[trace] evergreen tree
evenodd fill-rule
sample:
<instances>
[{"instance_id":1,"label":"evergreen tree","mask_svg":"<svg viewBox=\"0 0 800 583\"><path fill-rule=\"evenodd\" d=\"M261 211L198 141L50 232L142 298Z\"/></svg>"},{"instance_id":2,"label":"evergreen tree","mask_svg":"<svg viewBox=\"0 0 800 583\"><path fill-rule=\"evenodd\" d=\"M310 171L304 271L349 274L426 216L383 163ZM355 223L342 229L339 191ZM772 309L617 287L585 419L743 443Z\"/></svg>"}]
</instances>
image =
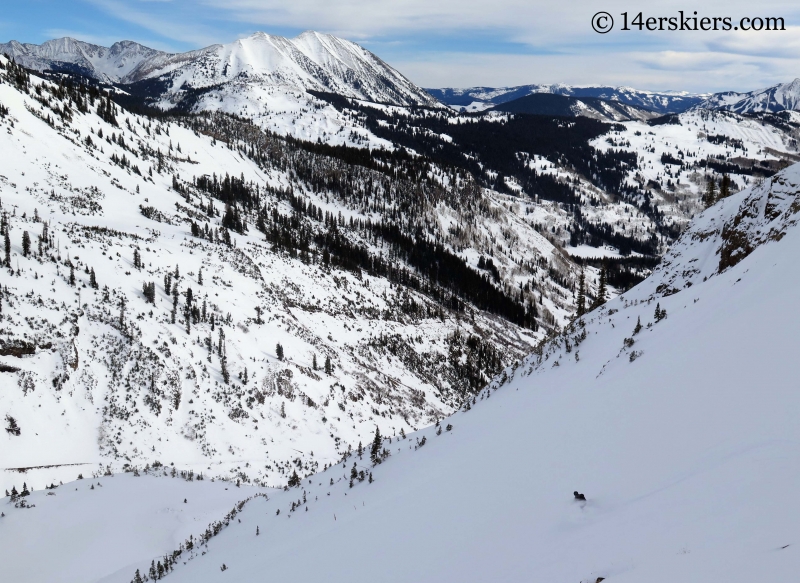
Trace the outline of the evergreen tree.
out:
<instances>
[{"instance_id":1,"label":"evergreen tree","mask_svg":"<svg viewBox=\"0 0 800 583\"><path fill-rule=\"evenodd\" d=\"M124 328L124 327L125 306L126 302L124 296L121 300L120 304L119 323L120 328Z\"/></svg>"},{"instance_id":2,"label":"evergreen tree","mask_svg":"<svg viewBox=\"0 0 800 583\"><path fill-rule=\"evenodd\" d=\"M98 289L98 284L96 278L95 270L91 267L90 274L90 286L94 289Z\"/></svg>"},{"instance_id":3,"label":"evergreen tree","mask_svg":"<svg viewBox=\"0 0 800 583\"><path fill-rule=\"evenodd\" d=\"M9 233L10 227L7 226L5 230L4 239L5 261L5 265L10 268L11 266L10 256L11 252L11 246Z\"/></svg>"},{"instance_id":4,"label":"evergreen tree","mask_svg":"<svg viewBox=\"0 0 800 583\"><path fill-rule=\"evenodd\" d=\"M730 196L731 192L730 191L731 181L730 177L725 173L720 181L720 186L719 195L717 200L721 200Z\"/></svg>"},{"instance_id":5,"label":"evergreen tree","mask_svg":"<svg viewBox=\"0 0 800 583\"><path fill-rule=\"evenodd\" d=\"M227 368L227 358L224 353L221 358L221 372L225 385L229 384L230 380L230 374Z\"/></svg>"},{"instance_id":6,"label":"evergreen tree","mask_svg":"<svg viewBox=\"0 0 800 583\"><path fill-rule=\"evenodd\" d=\"M586 313L585 282L585 274L582 268L580 276L578 294L577 301L577 310L576 317L579 318Z\"/></svg>"},{"instance_id":7,"label":"evergreen tree","mask_svg":"<svg viewBox=\"0 0 800 583\"><path fill-rule=\"evenodd\" d=\"M282 346L279 342L276 346L276 353L278 360L282 361L284 358L284 351Z\"/></svg>"},{"instance_id":8,"label":"evergreen tree","mask_svg":"<svg viewBox=\"0 0 800 583\"><path fill-rule=\"evenodd\" d=\"M382 446L382 440L379 429L376 425L375 435L372 444L370 454L370 458L374 466L381 462L380 454Z\"/></svg>"},{"instance_id":9,"label":"evergreen tree","mask_svg":"<svg viewBox=\"0 0 800 583\"><path fill-rule=\"evenodd\" d=\"M702 198L702 201L705 207L707 208L711 206L715 203L717 199L716 188L716 182L713 176L707 182L706 190Z\"/></svg>"},{"instance_id":10,"label":"evergreen tree","mask_svg":"<svg viewBox=\"0 0 800 583\"><path fill-rule=\"evenodd\" d=\"M605 303L608 298L607 285L608 281L608 272L607 265L604 261L601 271L600 288L599 295L599 299L601 303Z\"/></svg>"},{"instance_id":11,"label":"evergreen tree","mask_svg":"<svg viewBox=\"0 0 800 583\"><path fill-rule=\"evenodd\" d=\"M291 487L299 486L301 482L301 481L295 470L294 469L293 473L288 482L288 486Z\"/></svg>"},{"instance_id":12,"label":"evergreen tree","mask_svg":"<svg viewBox=\"0 0 800 583\"><path fill-rule=\"evenodd\" d=\"M640 319L640 317L637 317L637 323L633 331L633 335L636 335L641 331L642 327Z\"/></svg>"},{"instance_id":13,"label":"evergreen tree","mask_svg":"<svg viewBox=\"0 0 800 583\"><path fill-rule=\"evenodd\" d=\"M28 256L30 252L31 240L28 231L24 231L22 238L22 244L23 256L26 257Z\"/></svg>"},{"instance_id":14,"label":"evergreen tree","mask_svg":"<svg viewBox=\"0 0 800 583\"><path fill-rule=\"evenodd\" d=\"M601 269L599 285L597 297L595 300L593 307L598 307L602 305L606 302L607 290L607 273L606 264L604 261Z\"/></svg>"},{"instance_id":15,"label":"evergreen tree","mask_svg":"<svg viewBox=\"0 0 800 583\"><path fill-rule=\"evenodd\" d=\"M69 280L69 284L70 286L74 286L76 281L75 279L74 266L70 261L70 266L69 264L70 269Z\"/></svg>"},{"instance_id":16,"label":"evergreen tree","mask_svg":"<svg viewBox=\"0 0 800 583\"><path fill-rule=\"evenodd\" d=\"M316 371L318 367L316 354L314 352L312 359L312 367L314 371Z\"/></svg>"},{"instance_id":17,"label":"evergreen tree","mask_svg":"<svg viewBox=\"0 0 800 583\"><path fill-rule=\"evenodd\" d=\"M326 355L325 366L325 371L326 375L331 375L332 373L332 366L331 362L330 357L329 355Z\"/></svg>"},{"instance_id":18,"label":"evergreen tree","mask_svg":"<svg viewBox=\"0 0 800 583\"><path fill-rule=\"evenodd\" d=\"M155 282L145 282L143 285L143 294L145 298L148 303L155 304Z\"/></svg>"},{"instance_id":19,"label":"evergreen tree","mask_svg":"<svg viewBox=\"0 0 800 583\"><path fill-rule=\"evenodd\" d=\"M14 436L18 436L22 433L20 429L15 418L9 415L6 415L6 420L7 424L6 431L10 434Z\"/></svg>"},{"instance_id":20,"label":"evergreen tree","mask_svg":"<svg viewBox=\"0 0 800 583\"><path fill-rule=\"evenodd\" d=\"M173 289L173 305L171 315L171 323L174 324L176 323L176 318L178 303L178 294L177 289Z\"/></svg>"}]
</instances>

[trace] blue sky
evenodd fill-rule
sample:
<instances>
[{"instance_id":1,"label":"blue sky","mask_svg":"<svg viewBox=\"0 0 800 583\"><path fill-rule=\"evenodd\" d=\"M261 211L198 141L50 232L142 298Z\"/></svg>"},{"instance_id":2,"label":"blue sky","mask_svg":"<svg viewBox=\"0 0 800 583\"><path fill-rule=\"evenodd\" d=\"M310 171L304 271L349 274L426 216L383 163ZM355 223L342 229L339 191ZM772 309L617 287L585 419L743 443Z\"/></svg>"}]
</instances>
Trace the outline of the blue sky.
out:
<instances>
[{"instance_id":1,"label":"blue sky","mask_svg":"<svg viewBox=\"0 0 800 583\"><path fill-rule=\"evenodd\" d=\"M133 40L154 48L178 52L235 40L259 30L290 37L308 29L336 34L364 45L419 84L428 87L549 83L628 85L644 89L693 91L748 90L800 77L800 7L785 1L742 2L737 0L698 3L693 9L678 1L664 0L646 9L643 3L619 0L561 2L533 0L162 0L27 0L6 3L0 15L0 39L37 43L65 35L108 46L117 40ZM779 16L785 18L786 32L677 32L619 31L622 11L646 16L676 16L680 10L698 10L700 16L729 16L736 20L744 16ZM591 30L591 16L601 9L610 12L618 24L609 34L600 35Z\"/></svg>"}]
</instances>

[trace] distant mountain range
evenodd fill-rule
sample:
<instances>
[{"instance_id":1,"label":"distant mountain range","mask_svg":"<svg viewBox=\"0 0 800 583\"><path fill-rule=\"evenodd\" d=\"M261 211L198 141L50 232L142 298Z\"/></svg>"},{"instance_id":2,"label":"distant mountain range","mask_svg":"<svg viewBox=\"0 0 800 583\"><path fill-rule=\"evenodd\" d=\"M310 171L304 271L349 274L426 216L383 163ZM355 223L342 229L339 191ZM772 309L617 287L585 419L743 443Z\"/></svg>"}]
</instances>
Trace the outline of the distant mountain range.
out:
<instances>
[{"instance_id":1,"label":"distant mountain range","mask_svg":"<svg viewBox=\"0 0 800 583\"><path fill-rule=\"evenodd\" d=\"M662 114L679 113L703 102L704 96L679 91L669 92L655 92L639 90L628 87L597 86L579 87L560 84L533 84L521 86L500 88L476 87L461 89L452 88L436 89L426 89L430 94L446 105L468 108L471 104L480 104L478 108L485 109L534 94L552 94L580 98L595 98L607 101L613 101Z\"/></svg>"},{"instance_id":2,"label":"distant mountain range","mask_svg":"<svg viewBox=\"0 0 800 583\"><path fill-rule=\"evenodd\" d=\"M451 107L471 111L480 111L493 108L512 111L507 107L498 106L535 95L549 94L569 97L587 103L586 98L618 103L651 111L660 115L679 113L693 109L705 109L726 110L742 114L766 112L774 113L786 110L800 110L800 78L794 81L744 93L730 91L704 95L678 91L656 92L639 90L628 87L595 86L579 87L558 84L552 85L539 84L499 88L486 87L427 89L429 93L441 102ZM555 106L556 102L566 105L567 101L539 99L535 100L528 99L512 107L517 111L529 109L534 105L532 113L546 103ZM596 108L597 102L589 102L590 110ZM618 106L603 105L604 110L609 107L618 110Z\"/></svg>"},{"instance_id":3,"label":"distant mountain range","mask_svg":"<svg viewBox=\"0 0 800 583\"><path fill-rule=\"evenodd\" d=\"M54 39L38 45L12 41L0 45L0 50L24 66L37 71L68 73L119 86L139 100L164 109L181 108L188 111L224 109L237 114L252 116L272 110L287 101L302 109L309 106L307 92L324 92L362 100L403 106L414 105L433 107L444 105L468 111L498 110L553 115L580 115L610 121L620 121L679 113L693 109L721 109L740 113L775 112L800 109L800 79L747 93L733 92L694 94L683 91L646 91L623 86L573 86L561 84L535 84L498 88L486 87L422 89L361 45L331 35L308 31L292 39L260 32L228 44L218 44L185 53L170 53L153 49L131 41L121 41L105 47L69 38ZM555 99L544 95L560 96L568 99ZM521 100L513 106L504 105Z\"/></svg>"},{"instance_id":4,"label":"distant mountain range","mask_svg":"<svg viewBox=\"0 0 800 583\"><path fill-rule=\"evenodd\" d=\"M774 113L786 110L800 110L800 78L793 81L746 93L730 92L715 93L699 103L694 107L708 109L721 109L741 113L769 112Z\"/></svg>"},{"instance_id":5,"label":"distant mountain range","mask_svg":"<svg viewBox=\"0 0 800 583\"><path fill-rule=\"evenodd\" d=\"M536 93L497 105L492 110L513 113L524 113L538 115L575 116L579 115L605 121L622 121L651 119L660 115L654 111L616 101L609 101L598 98L588 97L580 98L561 95L542 93Z\"/></svg>"},{"instance_id":6,"label":"distant mountain range","mask_svg":"<svg viewBox=\"0 0 800 583\"><path fill-rule=\"evenodd\" d=\"M355 98L401 105L437 105L436 100L378 57L355 43L329 35L308 31L291 39L260 32L228 44L216 44L200 50L175 54L158 51L130 41L118 42L107 48L69 38L51 40L40 45L24 44L14 41L0 45L0 53L6 53L24 66L40 71L77 73L102 82L126 85L146 85L151 98L161 97L175 103L185 94L227 86L273 87L328 92Z\"/></svg>"}]
</instances>

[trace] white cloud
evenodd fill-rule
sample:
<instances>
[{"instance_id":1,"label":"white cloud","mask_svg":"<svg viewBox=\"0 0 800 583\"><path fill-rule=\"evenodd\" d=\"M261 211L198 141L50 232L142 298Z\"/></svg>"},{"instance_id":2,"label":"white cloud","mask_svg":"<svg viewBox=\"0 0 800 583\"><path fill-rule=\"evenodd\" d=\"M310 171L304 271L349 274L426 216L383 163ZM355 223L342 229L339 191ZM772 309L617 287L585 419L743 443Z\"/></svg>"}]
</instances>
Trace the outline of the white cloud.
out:
<instances>
[{"instance_id":1,"label":"white cloud","mask_svg":"<svg viewBox=\"0 0 800 583\"><path fill-rule=\"evenodd\" d=\"M121 38L117 35L109 34L97 35L77 30L56 28L44 30L44 33L48 39L68 37L73 38L96 45L108 47L121 40L132 40L138 43L151 48L168 52L174 52L174 46L159 40L148 38Z\"/></svg>"},{"instance_id":2,"label":"white cloud","mask_svg":"<svg viewBox=\"0 0 800 583\"><path fill-rule=\"evenodd\" d=\"M757 59L741 55L665 51L653 53L639 52L575 55L526 55L504 54L479 55L463 53L429 54L424 57L390 62L414 82L426 87L506 86L536 83L547 83L628 85L649 90L685 90L699 92L734 90L750 90L794 79L798 74L791 61L784 59Z\"/></svg>"},{"instance_id":3,"label":"white cloud","mask_svg":"<svg viewBox=\"0 0 800 583\"><path fill-rule=\"evenodd\" d=\"M196 22L199 15L187 12L178 20L175 15L163 10L157 12L153 11L159 4L163 7L172 3L166 2L149 3L141 7L141 2L132 3L121 0L88 0L88 1L119 19L138 26L150 31L167 39L193 44L200 48L218 42L217 33L211 28ZM140 5L133 8L132 4Z\"/></svg>"}]
</instances>

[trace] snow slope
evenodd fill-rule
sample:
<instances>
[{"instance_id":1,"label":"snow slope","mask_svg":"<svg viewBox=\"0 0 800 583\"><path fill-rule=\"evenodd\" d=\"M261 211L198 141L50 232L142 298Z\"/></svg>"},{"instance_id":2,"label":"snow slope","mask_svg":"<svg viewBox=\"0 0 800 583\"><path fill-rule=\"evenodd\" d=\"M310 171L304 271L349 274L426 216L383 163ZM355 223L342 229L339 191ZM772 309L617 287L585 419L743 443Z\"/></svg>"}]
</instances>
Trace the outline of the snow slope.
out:
<instances>
[{"instance_id":1,"label":"snow slope","mask_svg":"<svg viewBox=\"0 0 800 583\"><path fill-rule=\"evenodd\" d=\"M26 503L34 508L16 509L10 504L0 503L6 516L0 519L0 546L10 552L4 552L2 578L6 581L46 581L50 583L68 583L104 581L128 581L137 568L149 567L151 560L192 535L196 536L211 523L230 511L240 500L266 490L247 486L237 487L229 482L162 477L122 475L93 477L86 473L84 478L53 489L36 491L26 498ZM15 485L21 490L21 480Z\"/></svg>"},{"instance_id":2,"label":"snow slope","mask_svg":"<svg viewBox=\"0 0 800 583\"><path fill-rule=\"evenodd\" d=\"M377 422L386 433L430 425L462 404L467 384L463 372L473 370L483 384L500 368L524 356L542 335L476 309L457 315L419 291L369 273L325 266L317 249L303 259L295 249L276 249L246 214L247 232L229 232L231 244L223 244L225 203L194 186L193 178L207 175L242 177L260 196L269 216L287 220L297 215L287 199L289 190L337 222L344 237L378 257L390 253L384 241L362 236L348 226L350 219L380 221L400 205L381 189L380 204L365 198L356 203L298 177L302 155L271 137L269 162L257 163L241 143L210 136L173 121L155 120L117 110L113 125L99 114L99 99L81 113L53 84L34 77L23 92L0 73L0 102L9 112L0 116L0 217L8 225L11 266L0 273L0 427L6 428L5 415L14 416L22 430L19 437L0 431L0 490L21 484L20 473L35 489L110 465L114 471L160 462L195 471L270 484L284 484L294 470L303 475L339 460L344 452L368 440ZM535 302L549 326L561 326L574 309L571 290L551 280L550 272L558 272L569 286L576 275L575 266L533 228L524 205L510 196L474 190L484 212L454 208L439 189L437 201L425 202L429 192L416 186L415 203L425 206L426 229L474 269L491 251L502 286ZM470 361L475 337L498 355L491 368ZM184 307L191 287L195 308L206 312L187 329ZM319 217L297 219L310 234L326 231ZM175 322L171 320L174 293L167 294L166 276L179 291ZM313 164L339 172L333 161L319 156ZM366 173L364 181L384 185L384 174ZM142 293L146 282L155 285L152 303ZM193 221L212 234L191 236ZM221 357L225 355L231 383L225 383ZM28 256L22 251L25 232L32 242ZM394 266L415 272L398 257ZM325 358L331 358L332 373L324 373ZM135 252L141 254L141 268L134 267ZM91 288L92 268L99 287Z\"/></svg>"},{"instance_id":3,"label":"snow slope","mask_svg":"<svg viewBox=\"0 0 800 583\"><path fill-rule=\"evenodd\" d=\"M174 582L251 581L267 573L275 579L363 581L616 581L622 582L795 581L800 559L797 534L800 512L791 500L800 485L800 438L796 417L800 402L796 386L796 291L800 282L797 254L800 250L800 167L794 166L760 187L734 195L703 213L667 256L667 261L646 281L587 317L493 382L466 411L443 420L440 436L432 427L407 437L383 441L392 455L378 466L356 456L288 491L247 504L239 519L168 576ZM348 484L352 463L375 478ZM586 494L586 503L573 500L573 490Z\"/></svg>"}]
</instances>

